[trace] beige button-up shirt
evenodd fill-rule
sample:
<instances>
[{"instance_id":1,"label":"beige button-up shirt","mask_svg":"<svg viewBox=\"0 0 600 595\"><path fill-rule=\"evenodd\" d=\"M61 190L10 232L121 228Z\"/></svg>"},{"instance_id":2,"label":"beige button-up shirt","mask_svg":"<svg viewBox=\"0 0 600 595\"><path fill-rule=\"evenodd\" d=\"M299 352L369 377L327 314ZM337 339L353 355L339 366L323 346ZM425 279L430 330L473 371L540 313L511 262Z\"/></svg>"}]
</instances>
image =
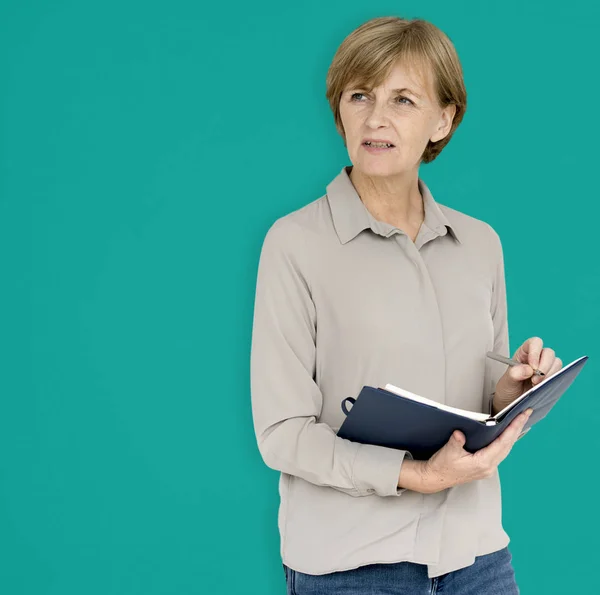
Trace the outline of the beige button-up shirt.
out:
<instances>
[{"instance_id":1,"label":"beige button-up shirt","mask_svg":"<svg viewBox=\"0 0 600 595\"><path fill-rule=\"evenodd\" d=\"M492 394L506 366L485 356L490 349L510 358L503 253L499 236L489 224L436 202L422 179L418 181L426 216L414 243L403 230L375 219L364 205L348 176L353 166L346 166L326 187L326 195L274 221L264 238L258 267L251 349L251 399L254 427L261 456L269 467L280 471L278 522L283 563L296 570L314 575L351 569L367 564L406 561L427 564L430 578L473 564L475 557L498 550L510 543L501 521L501 490L498 472L489 478L468 482L430 495L397 487L401 465L408 451L357 443L335 435L345 417L340 404L345 397L358 395L363 385L380 386L390 383L444 404L488 413Z\"/></svg>"}]
</instances>

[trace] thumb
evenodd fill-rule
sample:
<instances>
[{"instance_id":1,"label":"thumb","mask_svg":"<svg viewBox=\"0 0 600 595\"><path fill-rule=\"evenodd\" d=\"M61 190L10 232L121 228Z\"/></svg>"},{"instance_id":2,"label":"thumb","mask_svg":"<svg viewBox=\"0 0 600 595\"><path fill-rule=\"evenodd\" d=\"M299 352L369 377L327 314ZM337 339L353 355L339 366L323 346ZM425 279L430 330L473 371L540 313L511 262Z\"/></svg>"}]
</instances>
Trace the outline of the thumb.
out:
<instances>
[{"instance_id":1,"label":"thumb","mask_svg":"<svg viewBox=\"0 0 600 595\"><path fill-rule=\"evenodd\" d=\"M508 378L516 383L519 383L532 377L534 372L533 368L527 364L520 364L522 365L513 366L508 369Z\"/></svg>"},{"instance_id":2,"label":"thumb","mask_svg":"<svg viewBox=\"0 0 600 595\"><path fill-rule=\"evenodd\" d=\"M462 447L465 443L465 438L464 434L460 431L457 430L453 432L451 442L458 447Z\"/></svg>"}]
</instances>

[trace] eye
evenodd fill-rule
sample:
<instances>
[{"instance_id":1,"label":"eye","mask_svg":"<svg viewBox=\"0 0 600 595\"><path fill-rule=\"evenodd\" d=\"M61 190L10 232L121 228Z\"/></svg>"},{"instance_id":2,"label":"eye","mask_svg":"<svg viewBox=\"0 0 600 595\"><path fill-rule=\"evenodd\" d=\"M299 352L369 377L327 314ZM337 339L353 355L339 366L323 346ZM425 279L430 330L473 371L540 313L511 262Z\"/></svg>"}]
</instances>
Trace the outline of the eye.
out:
<instances>
[{"instance_id":1,"label":"eye","mask_svg":"<svg viewBox=\"0 0 600 595\"><path fill-rule=\"evenodd\" d=\"M408 104L402 104L405 105L414 105L414 103L409 99L403 96L398 96L399 100L404 100L408 102ZM354 98L357 96L361 96L365 94L361 93L362 92L357 92L352 94L350 100L355 102L358 101Z\"/></svg>"}]
</instances>

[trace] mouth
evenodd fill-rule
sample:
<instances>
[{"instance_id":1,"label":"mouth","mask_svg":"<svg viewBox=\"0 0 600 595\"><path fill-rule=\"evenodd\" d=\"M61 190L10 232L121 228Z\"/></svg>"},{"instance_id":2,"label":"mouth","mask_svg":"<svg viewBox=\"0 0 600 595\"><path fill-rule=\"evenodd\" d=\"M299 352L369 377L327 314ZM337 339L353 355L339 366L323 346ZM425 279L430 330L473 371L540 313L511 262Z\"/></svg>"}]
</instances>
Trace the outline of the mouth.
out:
<instances>
[{"instance_id":1,"label":"mouth","mask_svg":"<svg viewBox=\"0 0 600 595\"><path fill-rule=\"evenodd\" d=\"M361 146L368 152L373 153L382 153L390 151L395 149L395 145L388 143L372 143L369 141L364 141Z\"/></svg>"},{"instance_id":2,"label":"mouth","mask_svg":"<svg viewBox=\"0 0 600 595\"><path fill-rule=\"evenodd\" d=\"M380 142L374 143L370 141L367 141L363 142L363 145L368 146L374 148L393 148L396 146L391 143L386 143Z\"/></svg>"}]
</instances>

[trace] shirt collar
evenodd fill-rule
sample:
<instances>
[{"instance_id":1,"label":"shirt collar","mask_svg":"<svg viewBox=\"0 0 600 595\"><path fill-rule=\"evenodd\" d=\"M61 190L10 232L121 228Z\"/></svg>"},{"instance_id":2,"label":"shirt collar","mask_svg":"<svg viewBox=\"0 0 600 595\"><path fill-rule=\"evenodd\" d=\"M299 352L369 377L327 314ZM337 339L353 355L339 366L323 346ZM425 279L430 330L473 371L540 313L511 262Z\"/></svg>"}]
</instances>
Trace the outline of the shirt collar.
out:
<instances>
[{"instance_id":1,"label":"shirt collar","mask_svg":"<svg viewBox=\"0 0 600 595\"><path fill-rule=\"evenodd\" d=\"M344 166L340 172L326 187L327 196L332 214L334 226L340 241L344 244L351 240L363 230L369 228L380 235L387 237L397 229L392 225L374 218L360 198L349 176L353 166ZM450 229L455 240L460 243L456 230L450 223L434 199L426 184L419 177L418 184L420 192L423 197L425 216L423 224L439 236L446 235Z\"/></svg>"}]
</instances>

